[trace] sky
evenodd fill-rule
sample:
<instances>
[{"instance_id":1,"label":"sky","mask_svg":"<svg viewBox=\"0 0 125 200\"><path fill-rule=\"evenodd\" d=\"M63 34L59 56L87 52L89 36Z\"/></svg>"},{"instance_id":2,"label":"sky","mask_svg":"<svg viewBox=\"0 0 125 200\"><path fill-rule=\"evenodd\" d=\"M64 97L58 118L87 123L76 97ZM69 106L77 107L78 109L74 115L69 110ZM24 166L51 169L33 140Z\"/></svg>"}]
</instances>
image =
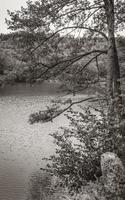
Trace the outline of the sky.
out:
<instances>
[{"instance_id":1,"label":"sky","mask_svg":"<svg viewBox=\"0 0 125 200\"><path fill-rule=\"evenodd\" d=\"M24 7L26 6L26 1L28 0L0 0L0 33L7 33L11 31L6 29L8 28L7 27L5 22L5 18L6 18L8 17L7 12L7 10L13 11L15 10L19 10L21 6L25 6Z\"/></svg>"},{"instance_id":2,"label":"sky","mask_svg":"<svg viewBox=\"0 0 125 200\"><path fill-rule=\"evenodd\" d=\"M5 18L8 18L7 11L8 10L12 11L17 10L18 10L22 7L20 6L24 6L25 8L26 4L26 1L28 0L0 0L0 33L7 33L12 32L6 28L8 27L7 26L5 22ZM122 35L125 35L125 31L119 33Z\"/></svg>"}]
</instances>

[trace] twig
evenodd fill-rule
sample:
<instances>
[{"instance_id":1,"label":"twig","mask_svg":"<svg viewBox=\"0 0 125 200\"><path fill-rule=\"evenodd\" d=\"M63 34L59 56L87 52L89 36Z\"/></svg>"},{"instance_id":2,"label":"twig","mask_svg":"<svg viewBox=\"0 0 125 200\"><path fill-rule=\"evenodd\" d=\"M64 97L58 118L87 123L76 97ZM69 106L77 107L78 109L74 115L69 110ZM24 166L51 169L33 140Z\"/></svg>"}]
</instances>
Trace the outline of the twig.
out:
<instances>
[{"instance_id":1,"label":"twig","mask_svg":"<svg viewBox=\"0 0 125 200\"><path fill-rule=\"evenodd\" d=\"M89 98L81 99L83 100L73 102L67 107L58 113L51 117L51 119L47 119L49 120L45 122L47 122L51 121L62 114L69 109L74 105L82 103L86 101L88 101L94 99L94 97L87 97Z\"/></svg>"}]
</instances>

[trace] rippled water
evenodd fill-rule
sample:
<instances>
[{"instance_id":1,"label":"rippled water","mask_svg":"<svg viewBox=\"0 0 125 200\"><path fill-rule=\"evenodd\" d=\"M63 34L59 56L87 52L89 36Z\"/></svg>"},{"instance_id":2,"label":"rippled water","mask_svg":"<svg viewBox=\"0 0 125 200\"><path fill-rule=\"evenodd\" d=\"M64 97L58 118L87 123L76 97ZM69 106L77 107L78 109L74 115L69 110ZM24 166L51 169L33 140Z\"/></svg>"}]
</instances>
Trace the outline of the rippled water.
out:
<instances>
[{"instance_id":1,"label":"rippled water","mask_svg":"<svg viewBox=\"0 0 125 200\"><path fill-rule=\"evenodd\" d=\"M29 115L33 112L38 111L43 109L50 104L51 99L55 98L55 85L53 88L52 86L47 89L48 86L40 87L37 86L33 88L19 85L7 88L1 89L0 102L0 200L22 200L26 198L25 191L26 185L28 181L28 177L33 171L37 171L39 168L45 164L42 160L42 157L46 157L53 153L55 148L52 139L48 134L54 131L63 124L67 124L66 119L62 116L56 119L55 119L53 123L39 124L30 125L28 122Z\"/></svg>"},{"instance_id":2,"label":"rippled water","mask_svg":"<svg viewBox=\"0 0 125 200\"><path fill-rule=\"evenodd\" d=\"M20 84L13 86L9 86L0 90L0 200L26 200L27 184L29 180L31 173L38 170L46 164L42 160L43 157L47 157L53 153L55 149L55 145L53 144L53 140L49 134L57 130L58 127L68 125L67 119L62 115L55 119L54 122L50 122L43 124L40 123L31 125L28 122L29 115L34 112L45 109L45 107L49 105L51 100L58 96L57 84L50 84L46 83L41 85L32 86L28 85Z\"/></svg>"}]
</instances>

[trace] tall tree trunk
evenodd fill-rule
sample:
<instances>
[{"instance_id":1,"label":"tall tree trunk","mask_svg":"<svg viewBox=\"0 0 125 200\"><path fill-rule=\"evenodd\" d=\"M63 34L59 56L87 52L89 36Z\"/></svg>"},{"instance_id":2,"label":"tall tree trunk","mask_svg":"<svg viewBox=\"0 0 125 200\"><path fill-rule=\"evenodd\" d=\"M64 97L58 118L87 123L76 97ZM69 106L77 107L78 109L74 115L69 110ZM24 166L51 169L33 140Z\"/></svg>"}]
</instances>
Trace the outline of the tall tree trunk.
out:
<instances>
[{"instance_id":1,"label":"tall tree trunk","mask_svg":"<svg viewBox=\"0 0 125 200\"><path fill-rule=\"evenodd\" d=\"M114 31L114 0L104 0L106 16L107 16L107 20L108 36L108 52L107 73L107 84L108 92L111 98L114 98L116 95L119 96L119 100L121 101L121 95L120 78L120 69L118 57L117 51L115 38Z\"/></svg>"},{"instance_id":2,"label":"tall tree trunk","mask_svg":"<svg viewBox=\"0 0 125 200\"><path fill-rule=\"evenodd\" d=\"M122 150L119 148L118 152L121 158L121 159L125 161L124 151L124 147L125 135L124 127L114 131L114 125L118 125L119 128L120 122L121 124L124 119L123 118L122 112L123 114L122 105L121 89L120 78L120 69L118 55L116 45L114 30L114 0L104 0L105 10L107 18L108 38L108 59L107 66L107 87L109 96L111 100L112 100L108 111L109 117L109 125L111 125L111 130L115 137L117 138L118 134L122 135L122 139L120 144L119 142L119 145L122 146Z\"/></svg>"}]
</instances>

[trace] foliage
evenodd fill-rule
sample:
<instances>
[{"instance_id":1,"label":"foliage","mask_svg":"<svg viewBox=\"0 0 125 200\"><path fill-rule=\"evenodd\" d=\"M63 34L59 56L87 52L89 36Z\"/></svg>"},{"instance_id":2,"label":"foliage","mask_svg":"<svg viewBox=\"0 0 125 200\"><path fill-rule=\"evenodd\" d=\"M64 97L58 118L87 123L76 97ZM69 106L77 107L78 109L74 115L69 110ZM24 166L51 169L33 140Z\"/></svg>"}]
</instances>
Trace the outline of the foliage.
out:
<instances>
[{"instance_id":1,"label":"foliage","mask_svg":"<svg viewBox=\"0 0 125 200\"><path fill-rule=\"evenodd\" d=\"M69 112L66 116L70 123L69 128L62 127L56 132L50 135L54 138L55 143L57 146L56 150L56 154L47 159L49 162L46 169L61 179L64 186L68 187L70 191L78 191L82 186L86 185L88 181L94 181L98 179L101 175L100 162L100 157L102 153L110 151L110 152L114 152L121 156L123 152L124 146L123 142L124 138L124 131L123 127L119 126L119 123L113 112L112 115L113 119L111 125L111 121L109 121L109 117L106 110L102 109L100 110L89 107L82 112L74 111L71 108Z\"/></svg>"},{"instance_id":2,"label":"foliage","mask_svg":"<svg viewBox=\"0 0 125 200\"><path fill-rule=\"evenodd\" d=\"M88 58L81 59L79 62L75 63L67 68L67 70L62 71L66 64L60 64L60 69L59 66L53 68L50 72L46 71L46 67L39 63L39 66L36 66L36 61L31 60L30 55L30 51L27 52L26 49L33 45L25 41L30 38L28 33L19 32L21 33L16 33L4 35L1 35L1 42L0 46L1 58L1 86L7 83L20 82L29 82L31 83L36 82L40 82L46 79L57 79L62 82L61 90L70 93L76 93L90 87L93 85L98 83L98 81L105 81L107 74L106 70L107 56L103 55L98 58L98 69L95 62L88 66L84 67L83 63L86 63L88 60ZM72 52L72 56L73 55L78 52L76 50L75 52L76 46L79 51L84 47L86 50L88 43L87 39L83 38L79 39L71 37L65 38L65 36L58 46L58 52L56 52L54 46L57 42L63 38L59 36L50 41L52 47L50 52L46 45L43 49L39 50L40 56L44 57L44 61L47 60L47 65L51 65L54 59L58 60ZM123 77L125 72L124 65L124 37L119 37L117 46L118 46L119 59L121 67L121 73ZM45 37L43 34L38 33L34 35L35 39L31 39L32 43L36 42L38 43L41 39ZM105 46L106 42L96 40L95 44L95 48L97 48L101 45ZM65 55L63 55L64 49L65 51ZM43 62L42 58L40 62ZM55 52L54 54L51 52ZM92 43L89 44L92 45Z\"/></svg>"},{"instance_id":3,"label":"foliage","mask_svg":"<svg viewBox=\"0 0 125 200\"><path fill-rule=\"evenodd\" d=\"M32 173L30 178L29 185L29 189L28 193L27 200L56 200L58 199L63 200L64 198L69 199L68 196L69 196L66 187L65 189L59 186L59 184L57 187L57 183L59 183L59 179L58 181L57 177L53 176L50 173L46 172L37 171L37 172Z\"/></svg>"},{"instance_id":4,"label":"foliage","mask_svg":"<svg viewBox=\"0 0 125 200\"><path fill-rule=\"evenodd\" d=\"M106 197L105 192L104 185L100 179L99 181L93 182L92 181L88 182L86 186L80 189L82 190L79 192L80 193L74 196L74 200L81 200L88 196L90 200L91 197L91 200L105 200L105 195Z\"/></svg>"},{"instance_id":5,"label":"foliage","mask_svg":"<svg viewBox=\"0 0 125 200\"><path fill-rule=\"evenodd\" d=\"M46 79L52 78L64 79L63 89L75 93L76 91L83 90L91 84L95 84L100 81L99 78L104 77L109 74L111 82L117 85L119 92L120 90L120 82L118 85L119 73L119 66L117 56L112 59L117 59L117 66L114 65L115 72L108 72L113 66L110 66L110 62L107 62L106 65L109 65L106 69L105 62L102 62L102 56L108 52L109 60L110 61L109 51L107 51L110 45L116 48L115 45L115 40L114 31L123 30L125 24L124 15L124 10L125 4L123 0L106 1L104 0L100 1L94 0L93 2L88 0L82 1L68 0L62 1L58 0L48 1L39 0L34 2L28 0L26 8L23 7L19 10L14 12L8 11L9 17L6 21L9 29L22 33L21 34L22 45L25 45L25 56L28 61L28 68L26 73L30 72L29 81L34 82L39 82ZM109 33L113 33L113 40L110 41ZM111 29L110 22L112 26L112 32ZM111 76L115 76L112 80ZM108 42L113 42L111 45ZM115 51L117 55L117 49Z\"/></svg>"},{"instance_id":6,"label":"foliage","mask_svg":"<svg viewBox=\"0 0 125 200\"><path fill-rule=\"evenodd\" d=\"M3 86L6 84L9 84L17 82L21 80L23 76L22 76L24 69L25 68L27 63L20 60L21 53L20 51L15 44L12 38L13 38L13 34L7 35L1 35L0 38L0 56L1 54L0 62L1 68L0 81L0 85Z\"/></svg>"},{"instance_id":7,"label":"foliage","mask_svg":"<svg viewBox=\"0 0 125 200\"><path fill-rule=\"evenodd\" d=\"M47 195L48 197L50 192L51 194L51 177L52 179L51 175L50 175L46 173L42 173L38 171L33 173L32 174L30 178L29 187L29 191L28 198L26 199L34 200L34 199L38 200L43 199L46 197L47 199Z\"/></svg>"},{"instance_id":8,"label":"foliage","mask_svg":"<svg viewBox=\"0 0 125 200\"><path fill-rule=\"evenodd\" d=\"M80 37L77 38L72 35L66 34L64 37L64 34L60 34L60 32L57 28L62 27L67 21L71 21L75 20L74 15L74 11L68 14L68 18L64 21L66 15L62 16L65 11L71 11L71 9L68 1L61 2L59 1L37 1L33 2L28 0L26 9L22 7L19 11L12 12L8 11L10 19L6 20L8 27L12 30L19 31L21 38L21 45L25 46L25 56L27 53L28 63L28 68L27 72L31 71L30 81L37 81L39 82L44 79L54 78L57 77L62 80L65 76L65 82L67 85L68 90L77 90L82 88L83 85L87 85L86 77L93 78L93 73L94 75L94 80L98 81L96 76L92 69L93 65L90 69L86 69L85 73L79 68L86 68L82 66L84 65L96 54L88 55L87 59L84 58L86 57L79 54L84 53L88 50L89 52L92 48L92 44L96 39L96 38L90 42L88 34L86 38L82 37L80 40ZM89 13L83 13L85 12L84 8L83 10L79 9L81 2L78 2L78 8L80 12L80 21L84 15L86 18ZM75 73L82 83L81 87L76 81ZM87 7L92 6L87 1L84 3L81 5ZM74 8L74 4L76 2L72 2ZM57 30L55 33L55 28ZM93 61L96 59L92 59ZM79 30L79 23L78 28Z\"/></svg>"},{"instance_id":9,"label":"foliage","mask_svg":"<svg viewBox=\"0 0 125 200\"><path fill-rule=\"evenodd\" d=\"M9 70L9 66L11 61L11 68L12 74L15 74L15 81L23 81L32 83L35 82L40 82L46 79L57 79L64 83L63 85L62 88L73 92L73 90L81 90L83 86L85 88L90 84L92 77L94 82L98 81L98 73L96 73L97 69L92 65L89 69L82 70L83 66L83 61L85 64L88 60L83 57L85 59L80 61L75 64L73 64L74 60L72 60L72 56L74 56L82 50L84 52L82 49L83 44L85 48L89 45L85 42L72 37L62 37L58 35L52 38L49 42L45 44L35 51L36 52L31 53L34 47L38 45L41 40L45 40L47 36L45 33L36 33L19 32L8 35L1 35L1 44L0 48L4 53L4 58L6 53L8 56L8 60L9 64L6 68ZM78 78L79 76L79 81L76 81L76 74ZM71 69L71 65L74 65L72 67ZM77 59L79 60L79 56ZM63 86L66 85L66 87ZM11 76L10 79L11 81Z\"/></svg>"},{"instance_id":10,"label":"foliage","mask_svg":"<svg viewBox=\"0 0 125 200\"><path fill-rule=\"evenodd\" d=\"M53 116L58 114L58 112L59 114L61 110L59 110L57 105L54 104L54 105L50 107L46 107L48 108L44 111L41 111L34 113L30 115L29 120L30 124L32 124L40 122L44 123L45 122L52 121L53 120Z\"/></svg>"}]
</instances>

